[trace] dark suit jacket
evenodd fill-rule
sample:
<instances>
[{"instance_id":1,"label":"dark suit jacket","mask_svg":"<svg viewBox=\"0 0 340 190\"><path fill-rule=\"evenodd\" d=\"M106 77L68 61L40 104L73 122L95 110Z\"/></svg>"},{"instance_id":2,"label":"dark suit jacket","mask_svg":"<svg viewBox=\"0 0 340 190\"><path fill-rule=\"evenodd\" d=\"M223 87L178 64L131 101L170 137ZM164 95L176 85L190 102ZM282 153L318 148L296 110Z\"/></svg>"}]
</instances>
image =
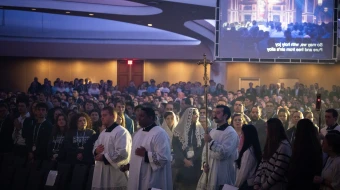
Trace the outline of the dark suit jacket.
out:
<instances>
[{"instance_id":1,"label":"dark suit jacket","mask_svg":"<svg viewBox=\"0 0 340 190\"><path fill-rule=\"evenodd\" d=\"M295 125L294 127L292 127L286 131L286 133L287 137L291 144L292 142L293 144L295 137L296 129Z\"/></svg>"},{"instance_id":2,"label":"dark suit jacket","mask_svg":"<svg viewBox=\"0 0 340 190\"><path fill-rule=\"evenodd\" d=\"M83 100L79 98L78 99L77 98L75 102L78 104L82 104L83 102Z\"/></svg>"},{"instance_id":3,"label":"dark suit jacket","mask_svg":"<svg viewBox=\"0 0 340 190\"><path fill-rule=\"evenodd\" d=\"M296 92L295 91L296 89L295 88L291 90L291 96L296 97L298 97L303 96L303 90L301 89L298 90L298 95L296 96Z\"/></svg>"},{"instance_id":4,"label":"dark suit jacket","mask_svg":"<svg viewBox=\"0 0 340 190\"><path fill-rule=\"evenodd\" d=\"M250 89L249 87L246 91L246 94L256 95L256 89L254 88Z\"/></svg>"},{"instance_id":5,"label":"dark suit jacket","mask_svg":"<svg viewBox=\"0 0 340 190\"><path fill-rule=\"evenodd\" d=\"M11 118L10 120L9 114L4 120L0 121L0 142L0 153L7 153L12 151L13 145L12 135L14 128L13 124L13 120Z\"/></svg>"},{"instance_id":6,"label":"dark suit jacket","mask_svg":"<svg viewBox=\"0 0 340 190\"><path fill-rule=\"evenodd\" d=\"M49 142L51 137L52 129L52 124L47 120L44 121L41 125L37 123L34 119L25 119L24 124L23 136L26 140L26 144L29 152L33 152L34 154L35 159L42 160L46 160L48 157L48 151L47 153ZM34 152L33 149L34 143L36 147L36 149ZM34 132L35 130L36 134L34 136ZM40 125L40 130L39 128Z\"/></svg>"},{"instance_id":7,"label":"dark suit jacket","mask_svg":"<svg viewBox=\"0 0 340 190\"><path fill-rule=\"evenodd\" d=\"M261 150L264 150L264 148L267 136L266 131L266 122L262 119L257 120L259 121L252 121L251 124L254 125L257 130L258 134L258 137L260 142Z\"/></svg>"}]
</instances>

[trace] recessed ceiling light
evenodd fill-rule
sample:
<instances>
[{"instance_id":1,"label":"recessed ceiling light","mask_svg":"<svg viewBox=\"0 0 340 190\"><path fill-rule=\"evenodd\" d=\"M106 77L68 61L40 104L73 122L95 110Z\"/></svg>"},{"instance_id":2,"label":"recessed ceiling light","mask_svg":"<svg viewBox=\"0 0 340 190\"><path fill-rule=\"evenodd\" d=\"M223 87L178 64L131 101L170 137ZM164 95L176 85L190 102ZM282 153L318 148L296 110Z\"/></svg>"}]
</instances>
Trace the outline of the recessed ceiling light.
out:
<instances>
[{"instance_id":1,"label":"recessed ceiling light","mask_svg":"<svg viewBox=\"0 0 340 190\"><path fill-rule=\"evenodd\" d=\"M70 12L66 12L66 14L70 14Z\"/></svg>"},{"instance_id":2,"label":"recessed ceiling light","mask_svg":"<svg viewBox=\"0 0 340 190\"><path fill-rule=\"evenodd\" d=\"M149 24L147 25L151 27L152 25L153 24Z\"/></svg>"},{"instance_id":3,"label":"recessed ceiling light","mask_svg":"<svg viewBox=\"0 0 340 190\"><path fill-rule=\"evenodd\" d=\"M92 16L95 15L91 13L88 15Z\"/></svg>"},{"instance_id":4,"label":"recessed ceiling light","mask_svg":"<svg viewBox=\"0 0 340 190\"><path fill-rule=\"evenodd\" d=\"M33 8L30 10L34 11L37 10Z\"/></svg>"}]
</instances>

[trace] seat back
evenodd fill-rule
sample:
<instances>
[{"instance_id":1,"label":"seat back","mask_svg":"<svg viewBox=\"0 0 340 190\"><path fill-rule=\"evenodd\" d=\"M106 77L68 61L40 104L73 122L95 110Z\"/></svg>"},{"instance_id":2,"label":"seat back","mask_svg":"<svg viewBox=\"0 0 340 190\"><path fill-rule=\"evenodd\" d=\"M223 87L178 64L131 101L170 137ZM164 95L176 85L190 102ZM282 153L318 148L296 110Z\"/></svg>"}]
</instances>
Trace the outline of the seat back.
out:
<instances>
[{"instance_id":1,"label":"seat back","mask_svg":"<svg viewBox=\"0 0 340 190\"><path fill-rule=\"evenodd\" d=\"M4 167L4 169L7 169L7 167L13 165L14 161L14 157L13 154L4 154L3 157L1 165L1 171Z\"/></svg>"},{"instance_id":2,"label":"seat back","mask_svg":"<svg viewBox=\"0 0 340 190\"><path fill-rule=\"evenodd\" d=\"M12 183L12 190L25 190L25 189L27 185L29 175L30 171L30 168L18 168L15 170L14 177Z\"/></svg>"},{"instance_id":3,"label":"seat back","mask_svg":"<svg viewBox=\"0 0 340 190\"><path fill-rule=\"evenodd\" d=\"M57 163L54 161L46 161L46 160L42 162L41 170L43 174L42 182L42 186L44 187L46 182L47 177L50 171L51 170L55 170L56 168Z\"/></svg>"},{"instance_id":4,"label":"seat back","mask_svg":"<svg viewBox=\"0 0 340 190\"><path fill-rule=\"evenodd\" d=\"M72 179L70 185L70 189L75 190L83 190L85 187L86 183L88 179L88 177L89 167L86 165L81 165L79 164L75 166L73 170Z\"/></svg>"},{"instance_id":5,"label":"seat back","mask_svg":"<svg viewBox=\"0 0 340 190\"><path fill-rule=\"evenodd\" d=\"M15 156L13 162L13 166L17 169L19 169L25 167L26 162L26 158L19 157Z\"/></svg>"},{"instance_id":6,"label":"seat back","mask_svg":"<svg viewBox=\"0 0 340 190\"><path fill-rule=\"evenodd\" d=\"M15 171L15 167L12 166L14 165L10 165L6 167L4 165L2 168L0 174L0 189L3 190L10 190L11 188L11 186L13 178Z\"/></svg>"},{"instance_id":7,"label":"seat back","mask_svg":"<svg viewBox=\"0 0 340 190\"><path fill-rule=\"evenodd\" d=\"M71 164L58 164L58 169L57 167L58 174L56 179L56 183L55 186L56 186L58 190L63 190L68 189L68 188L70 181L72 170Z\"/></svg>"},{"instance_id":8,"label":"seat back","mask_svg":"<svg viewBox=\"0 0 340 190\"><path fill-rule=\"evenodd\" d=\"M92 181L94 170L94 166L91 166L89 170L88 178L87 181L86 186L86 190L91 190L92 188Z\"/></svg>"},{"instance_id":9,"label":"seat back","mask_svg":"<svg viewBox=\"0 0 340 190\"><path fill-rule=\"evenodd\" d=\"M43 188L44 182L43 183L44 178L44 174L43 170L41 170L31 169L28 177L27 188L25 189L30 190L41 190Z\"/></svg>"}]
</instances>

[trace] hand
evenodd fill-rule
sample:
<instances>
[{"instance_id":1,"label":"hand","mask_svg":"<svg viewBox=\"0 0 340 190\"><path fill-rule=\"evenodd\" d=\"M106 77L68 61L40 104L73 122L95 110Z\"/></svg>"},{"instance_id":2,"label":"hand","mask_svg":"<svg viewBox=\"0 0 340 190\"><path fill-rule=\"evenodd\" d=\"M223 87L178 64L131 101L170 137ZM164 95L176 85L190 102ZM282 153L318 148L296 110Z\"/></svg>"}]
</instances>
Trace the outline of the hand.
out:
<instances>
[{"instance_id":1,"label":"hand","mask_svg":"<svg viewBox=\"0 0 340 190\"><path fill-rule=\"evenodd\" d=\"M260 188L260 186L259 185L255 185L254 188L254 190L259 190Z\"/></svg>"},{"instance_id":2,"label":"hand","mask_svg":"<svg viewBox=\"0 0 340 190\"><path fill-rule=\"evenodd\" d=\"M203 167L205 173L208 173L210 169L208 164L204 164Z\"/></svg>"},{"instance_id":3,"label":"hand","mask_svg":"<svg viewBox=\"0 0 340 190\"><path fill-rule=\"evenodd\" d=\"M204 134L204 138L205 142L209 142L208 143L212 141L212 139L210 135L208 134Z\"/></svg>"},{"instance_id":4,"label":"hand","mask_svg":"<svg viewBox=\"0 0 340 190\"><path fill-rule=\"evenodd\" d=\"M323 182L323 178L320 176L315 176L313 182L317 184L321 184Z\"/></svg>"},{"instance_id":5,"label":"hand","mask_svg":"<svg viewBox=\"0 0 340 190\"><path fill-rule=\"evenodd\" d=\"M124 165L120 166L120 170L121 172L125 172L129 170L129 166L131 165L128 164L126 165Z\"/></svg>"},{"instance_id":6,"label":"hand","mask_svg":"<svg viewBox=\"0 0 340 190\"><path fill-rule=\"evenodd\" d=\"M135 155L137 155L143 157L145 156L146 150L145 148L141 146L141 147L136 149L135 151Z\"/></svg>"},{"instance_id":7,"label":"hand","mask_svg":"<svg viewBox=\"0 0 340 190\"><path fill-rule=\"evenodd\" d=\"M95 156L95 161L103 161L103 156L105 155L101 154L99 154Z\"/></svg>"},{"instance_id":8,"label":"hand","mask_svg":"<svg viewBox=\"0 0 340 190\"><path fill-rule=\"evenodd\" d=\"M34 154L31 152L29 152L28 155L28 160L32 162L34 161Z\"/></svg>"},{"instance_id":9,"label":"hand","mask_svg":"<svg viewBox=\"0 0 340 190\"><path fill-rule=\"evenodd\" d=\"M95 151L97 155L98 154L101 154L104 150L104 144L103 146L102 144L98 146Z\"/></svg>"},{"instance_id":10,"label":"hand","mask_svg":"<svg viewBox=\"0 0 340 190\"><path fill-rule=\"evenodd\" d=\"M320 132L318 136L320 140L324 140L325 138L325 136L321 133Z\"/></svg>"},{"instance_id":11,"label":"hand","mask_svg":"<svg viewBox=\"0 0 340 190\"><path fill-rule=\"evenodd\" d=\"M184 166L187 167L192 167L193 165L192 161L187 159L182 160L184 161Z\"/></svg>"},{"instance_id":12,"label":"hand","mask_svg":"<svg viewBox=\"0 0 340 190\"><path fill-rule=\"evenodd\" d=\"M82 153L78 153L77 158L78 160L82 161L83 159L83 154Z\"/></svg>"}]
</instances>

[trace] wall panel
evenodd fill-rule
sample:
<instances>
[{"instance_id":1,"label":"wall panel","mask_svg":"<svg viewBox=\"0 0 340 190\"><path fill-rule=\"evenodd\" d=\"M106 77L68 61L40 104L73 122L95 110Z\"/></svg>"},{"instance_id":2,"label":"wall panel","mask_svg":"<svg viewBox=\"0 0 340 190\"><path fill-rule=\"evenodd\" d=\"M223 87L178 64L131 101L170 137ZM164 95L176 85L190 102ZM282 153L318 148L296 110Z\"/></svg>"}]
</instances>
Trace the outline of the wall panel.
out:
<instances>
[{"instance_id":1,"label":"wall panel","mask_svg":"<svg viewBox=\"0 0 340 190\"><path fill-rule=\"evenodd\" d=\"M117 81L117 60L107 59L56 59L22 58L0 57L0 89L8 89L26 91L36 75L41 83L44 78L49 78L52 82L57 78L69 81L75 78L89 78L94 82L98 82L102 79L106 80L111 79L116 86ZM305 64L301 65L291 64L263 64L257 63L253 64L249 63L227 63L225 83L228 90L237 90L239 85L239 79L244 77L248 78L252 77L260 79L261 85L265 84L276 83L281 79L297 79L301 82L308 85L318 82L320 86L330 90L333 84L339 85L338 78L340 71L340 65L309 65ZM179 81L199 81L203 83L203 65L197 66L197 60L144 60L144 80L149 81L154 78L157 83L164 81L168 81L171 83L175 83ZM210 74L210 67L208 71Z\"/></svg>"},{"instance_id":2,"label":"wall panel","mask_svg":"<svg viewBox=\"0 0 340 190\"><path fill-rule=\"evenodd\" d=\"M331 65L301 64L263 64L255 63L257 64L245 63L227 63L227 67L226 84L228 90L237 90L238 86L238 82L239 78L244 77L251 77L260 78L262 86L264 84L277 83L280 78L287 79L291 78L294 79L299 79L300 82L309 86L310 84L319 83L319 85L327 89L331 89L333 84L339 85L337 74L338 76L340 72L340 65L338 64Z\"/></svg>"}]
</instances>

